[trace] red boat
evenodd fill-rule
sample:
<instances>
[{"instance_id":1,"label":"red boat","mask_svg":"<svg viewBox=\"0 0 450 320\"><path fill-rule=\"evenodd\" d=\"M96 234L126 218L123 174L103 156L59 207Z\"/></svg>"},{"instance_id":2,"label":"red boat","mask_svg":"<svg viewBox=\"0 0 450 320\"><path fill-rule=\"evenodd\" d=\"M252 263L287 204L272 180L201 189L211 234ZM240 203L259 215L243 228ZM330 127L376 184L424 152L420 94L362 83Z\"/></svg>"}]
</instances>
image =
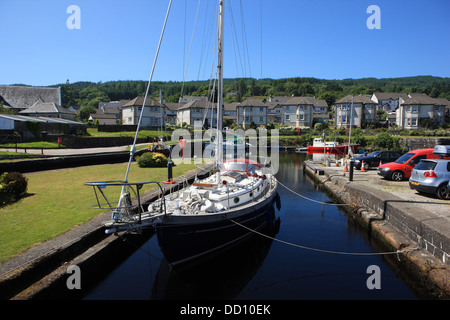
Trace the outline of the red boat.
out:
<instances>
[{"instance_id":1,"label":"red boat","mask_svg":"<svg viewBox=\"0 0 450 320\"><path fill-rule=\"evenodd\" d=\"M347 153L348 151L349 146L348 144L344 145L345 144L339 145L338 143L332 142L323 142L323 138L315 138L313 141L313 145L307 147L307 152L332 152ZM351 152L355 153L359 146L358 144L350 144Z\"/></svg>"}]
</instances>

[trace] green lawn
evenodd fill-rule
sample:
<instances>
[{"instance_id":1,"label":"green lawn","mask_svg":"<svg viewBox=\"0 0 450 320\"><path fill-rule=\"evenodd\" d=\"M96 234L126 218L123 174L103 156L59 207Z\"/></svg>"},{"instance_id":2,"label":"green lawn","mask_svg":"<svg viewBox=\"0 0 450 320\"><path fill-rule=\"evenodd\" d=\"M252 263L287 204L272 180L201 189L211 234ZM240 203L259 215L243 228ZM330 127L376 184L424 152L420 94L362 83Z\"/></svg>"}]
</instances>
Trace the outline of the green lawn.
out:
<instances>
[{"instance_id":1,"label":"green lawn","mask_svg":"<svg viewBox=\"0 0 450 320\"><path fill-rule=\"evenodd\" d=\"M84 182L95 181L120 180L124 179L127 164L113 164L51 171L27 174L28 182L28 188L27 195L16 203L0 208L0 264L25 251L30 247L48 240L66 232L77 226L86 222L102 212L101 210L91 208L96 204L95 194L92 187L84 186ZM128 182L163 181L167 179L167 168L141 168L134 162L131 167ZM197 168L193 165L181 164L173 167L173 176L175 177ZM117 202L120 191L119 187L107 187L111 200Z\"/></svg>"}]
</instances>

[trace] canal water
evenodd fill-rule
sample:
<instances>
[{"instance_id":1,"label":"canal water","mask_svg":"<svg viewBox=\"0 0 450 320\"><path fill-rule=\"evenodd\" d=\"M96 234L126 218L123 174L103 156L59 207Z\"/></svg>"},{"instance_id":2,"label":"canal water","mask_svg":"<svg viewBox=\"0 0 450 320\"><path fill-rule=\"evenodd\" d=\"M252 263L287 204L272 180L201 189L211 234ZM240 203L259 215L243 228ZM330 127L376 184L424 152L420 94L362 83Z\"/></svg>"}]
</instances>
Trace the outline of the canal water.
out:
<instances>
[{"instance_id":1,"label":"canal water","mask_svg":"<svg viewBox=\"0 0 450 320\"><path fill-rule=\"evenodd\" d=\"M302 163L309 157L305 154L281 152L277 177L281 184L278 191L281 198L281 210L274 209L278 221L272 230L266 232L275 239L255 235L245 242L206 261L180 269L169 270L159 249L156 235L147 235L148 240L139 244L136 240L138 236L123 241L135 248L134 252L91 288L83 298L87 300L104 299L189 299L285 300L310 299L417 299L418 297L407 284L407 280L395 264L396 255L384 255L388 250L373 242L364 230L347 217L344 211L330 201L303 172Z\"/></svg>"}]
</instances>

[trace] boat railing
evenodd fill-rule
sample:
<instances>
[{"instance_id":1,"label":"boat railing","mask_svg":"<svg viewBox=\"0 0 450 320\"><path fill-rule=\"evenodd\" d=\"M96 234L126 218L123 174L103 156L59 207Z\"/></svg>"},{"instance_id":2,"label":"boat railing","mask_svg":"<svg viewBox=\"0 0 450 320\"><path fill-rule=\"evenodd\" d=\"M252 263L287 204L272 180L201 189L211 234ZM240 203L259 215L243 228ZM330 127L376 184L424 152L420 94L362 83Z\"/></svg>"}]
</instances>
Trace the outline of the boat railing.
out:
<instances>
[{"instance_id":1,"label":"boat railing","mask_svg":"<svg viewBox=\"0 0 450 320\"><path fill-rule=\"evenodd\" d=\"M166 206L163 189L158 181L138 182L130 182L114 180L115 181L108 181L86 182L85 185L92 186L96 197L97 205L92 208L101 209L110 209L113 213L113 217L117 219L117 214L123 217L127 216L128 218L132 216L138 215L138 223L141 223L142 219L142 214L144 211L141 201L140 191L144 185L151 184L155 184L159 187L159 191L161 195L161 213L164 209L164 215L166 215ZM121 196L119 202L114 202L109 199L111 196L106 194L105 189L113 186L117 186L122 187ZM132 191L137 201L137 205L132 203L130 191ZM100 200L99 194L101 195L106 203Z\"/></svg>"}]
</instances>

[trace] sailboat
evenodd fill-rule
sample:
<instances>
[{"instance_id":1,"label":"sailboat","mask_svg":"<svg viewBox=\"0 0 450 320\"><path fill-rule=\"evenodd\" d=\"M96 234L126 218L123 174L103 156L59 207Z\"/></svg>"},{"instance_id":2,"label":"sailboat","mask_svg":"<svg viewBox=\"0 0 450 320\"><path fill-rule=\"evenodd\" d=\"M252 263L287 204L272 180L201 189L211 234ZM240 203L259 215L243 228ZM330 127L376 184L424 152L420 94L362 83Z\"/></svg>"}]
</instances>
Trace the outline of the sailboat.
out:
<instances>
[{"instance_id":1,"label":"sailboat","mask_svg":"<svg viewBox=\"0 0 450 320\"><path fill-rule=\"evenodd\" d=\"M218 66L217 133L219 137L215 154L216 173L201 180L197 179L190 185L165 195L165 184L158 182L128 182L128 173L135 149L133 144L130 153L130 160L124 181L87 182L86 185L93 186L95 191L103 195L112 211L112 219L103 223L107 234L123 231L150 228L155 229L161 250L170 265L181 264L204 256L243 240L265 226L274 222L274 205L280 206L280 200L277 192L278 182L266 164L243 158L234 158L223 161L222 130L223 84L223 43L224 21L224 0L219 0ZM151 203L141 203L139 191L143 184L157 184L162 196ZM120 186L122 190L117 206L113 206L108 200L103 191L107 186ZM135 199L131 199L134 193ZM99 207L101 206L97 196Z\"/></svg>"}]
</instances>

